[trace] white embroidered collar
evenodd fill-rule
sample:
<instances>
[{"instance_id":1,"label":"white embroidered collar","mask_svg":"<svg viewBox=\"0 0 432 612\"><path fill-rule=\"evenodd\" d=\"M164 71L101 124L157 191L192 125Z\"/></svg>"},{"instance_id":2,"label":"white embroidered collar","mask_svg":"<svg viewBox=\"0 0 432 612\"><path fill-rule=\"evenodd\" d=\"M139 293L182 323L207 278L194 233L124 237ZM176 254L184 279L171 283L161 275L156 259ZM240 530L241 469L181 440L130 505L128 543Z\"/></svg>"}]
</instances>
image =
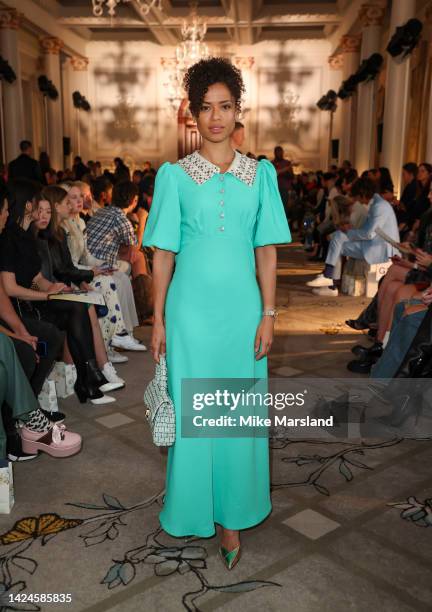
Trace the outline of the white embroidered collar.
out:
<instances>
[{"instance_id":1,"label":"white embroidered collar","mask_svg":"<svg viewBox=\"0 0 432 612\"><path fill-rule=\"evenodd\" d=\"M197 150L176 162L196 183L200 185L207 181L215 174L220 174L219 167L203 157ZM245 155L235 151L235 156L231 165L226 172L231 174L249 186L253 185L255 178L258 164L257 160L250 158Z\"/></svg>"}]
</instances>

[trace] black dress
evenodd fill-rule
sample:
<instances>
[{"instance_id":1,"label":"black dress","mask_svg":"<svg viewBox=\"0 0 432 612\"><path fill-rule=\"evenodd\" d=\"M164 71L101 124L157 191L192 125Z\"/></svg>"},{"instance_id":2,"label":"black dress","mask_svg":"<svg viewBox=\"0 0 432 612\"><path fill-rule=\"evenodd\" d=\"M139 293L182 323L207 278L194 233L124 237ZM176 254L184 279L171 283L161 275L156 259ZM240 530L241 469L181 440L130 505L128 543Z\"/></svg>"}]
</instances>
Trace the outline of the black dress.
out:
<instances>
[{"instance_id":1,"label":"black dress","mask_svg":"<svg viewBox=\"0 0 432 612\"><path fill-rule=\"evenodd\" d=\"M52 301L35 301L14 299L12 301L19 315L26 318L41 319L51 323L61 330L66 332L69 348L74 362L77 366L95 358L92 331L87 309L85 304L58 300ZM16 283L20 286L30 289L36 276L41 272L42 264L38 251L36 239L31 230L27 231L15 224L8 227L0 237L0 271L10 272L15 274Z\"/></svg>"}]
</instances>

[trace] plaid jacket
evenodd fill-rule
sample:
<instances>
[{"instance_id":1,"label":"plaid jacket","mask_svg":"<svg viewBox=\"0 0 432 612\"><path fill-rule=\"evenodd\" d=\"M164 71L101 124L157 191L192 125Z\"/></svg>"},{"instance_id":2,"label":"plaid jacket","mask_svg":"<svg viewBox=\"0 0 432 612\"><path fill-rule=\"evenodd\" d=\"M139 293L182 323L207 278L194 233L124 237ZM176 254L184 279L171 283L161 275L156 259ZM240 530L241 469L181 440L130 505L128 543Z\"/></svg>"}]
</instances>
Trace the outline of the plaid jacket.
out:
<instances>
[{"instance_id":1,"label":"plaid jacket","mask_svg":"<svg viewBox=\"0 0 432 612\"><path fill-rule=\"evenodd\" d=\"M114 267L117 259L119 249L121 245L137 245L136 237L131 223L127 218L122 209L114 206L108 206L98 210L89 220L87 226L87 242L88 248L92 255L97 258L106 262Z\"/></svg>"}]
</instances>

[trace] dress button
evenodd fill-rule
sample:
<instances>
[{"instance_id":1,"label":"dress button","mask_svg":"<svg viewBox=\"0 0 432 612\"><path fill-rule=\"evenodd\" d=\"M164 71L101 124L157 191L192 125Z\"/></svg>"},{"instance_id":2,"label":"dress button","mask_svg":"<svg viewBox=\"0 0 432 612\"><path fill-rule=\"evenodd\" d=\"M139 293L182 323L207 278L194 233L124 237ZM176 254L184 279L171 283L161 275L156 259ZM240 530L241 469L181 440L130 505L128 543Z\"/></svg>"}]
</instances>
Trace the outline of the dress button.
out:
<instances>
[{"instance_id":1,"label":"dress button","mask_svg":"<svg viewBox=\"0 0 432 612\"><path fill-rule=\"evenodd\" d=\"M220 193L224 193L225 192L224 188L221 188L220 191Z\"/></svg>"},{"instance_id":2,"label":"dress button","mask_svg":"<svg viewBox=\"0 0 432 612\"><path fill-rule=\"evenodd\" d=\"M222 226L218 229L222 232L223 232L225 228L223 227L225 226Z\"/></svg>"},{"instance_id":3,"label":"dress button","mask_svg":"<svg viewBox=\"0 0 432 612\"><path fill-rule=\"evenodd\" d=\"M224 201L222 200L218 203L222 206L224 206Z\"/></svg>"},{"instance_id":4,"label":"dress button","mask_svg":"<svg viewBox=\"0 0 432 612\"><path fill-rule=\"evenodd\" d=\"M220 181L224 181L224 178L221 174L220 179Z\"/></svg>"},{"instance_id":5,"label":"dress button","mask_svg":"<svg viewBox=\"0 0 432 612\"><path fill-rule=\"evenodd\" d=\"M219 216L221 217L219 218L224 218L225 216L224 212L221 212Z\"/></svg>"}]
</instances>

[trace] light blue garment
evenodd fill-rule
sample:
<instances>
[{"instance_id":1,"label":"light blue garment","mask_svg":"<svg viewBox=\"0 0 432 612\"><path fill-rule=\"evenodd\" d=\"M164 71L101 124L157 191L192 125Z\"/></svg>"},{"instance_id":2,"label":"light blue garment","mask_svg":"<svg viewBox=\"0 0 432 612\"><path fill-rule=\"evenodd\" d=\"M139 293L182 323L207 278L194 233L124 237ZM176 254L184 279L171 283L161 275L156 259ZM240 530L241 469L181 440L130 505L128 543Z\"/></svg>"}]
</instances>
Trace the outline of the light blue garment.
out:
<instances>
[{"instance_id":1,"label":"light blue garment","mask_svg":"<svg viewBox=\"0 0 432 612\"><path fill-rule=\"evenodd\" d=\"M361 228L350 230L346 233L351 243L360 241L360 246L364 259L370 264L387 262L389 258L398 253L396 249L376 234L376 229L381 229L391 238L396 242L400 241L399 231L396 216L392 206L378 194L375 193L369 206L368 214L364 223Z\"/></svg>"},{"instance_id":2,"label":"light blue garment","mask_svg":"<svg viewBox=\"0 0 432 612\"><path fill-rule=\"evenodd\" d=\"M255 360L254 341L263 306L256 275L254 248L270 244L289 243L291 238L277 183L276 171L268 160L257 162L237 153L230 169L225 174L196 152L175 164L163 163L157 174L154 195L143 239L143 246L154 246L176 253L174 274L168 289L165 305L168 381L168 388L176 409L176 443L169 448L165 499L160 521L164 530L174 536L196 535L207 538L215 534L215 522L229 529L244 529L260 522L271 512L268 438L185 438L181 437L181 379L186 378L267 378L267 359Z\"/></svg>"}]
</instances>

